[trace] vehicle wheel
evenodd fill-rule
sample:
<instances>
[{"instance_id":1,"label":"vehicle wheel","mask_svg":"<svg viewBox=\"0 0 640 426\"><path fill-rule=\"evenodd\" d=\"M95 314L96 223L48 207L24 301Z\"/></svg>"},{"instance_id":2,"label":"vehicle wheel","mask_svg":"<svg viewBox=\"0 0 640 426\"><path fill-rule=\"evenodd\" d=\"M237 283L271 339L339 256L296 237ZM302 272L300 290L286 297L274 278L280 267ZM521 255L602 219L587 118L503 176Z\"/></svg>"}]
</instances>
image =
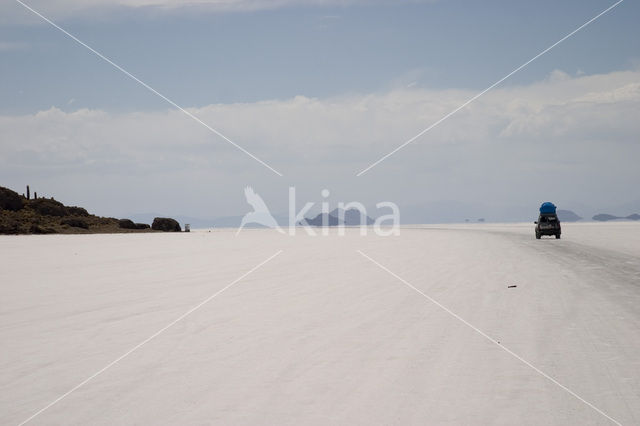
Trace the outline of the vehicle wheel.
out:
<instances>
[{"instance_id":1,"label":"vehicle wheel","mask_svg":"<svg viewBox=\"0 0 640 426\"><path fill-rule=\"evenodd\" d=\"M559 234L557 234L555 235L556 239L560 239L561 237L561 235Z\"/></svg>"},{"instance_id":2,"label":"vehicle wheel","mask_svg":"<svg viewBox=\"0 0 640 426\"><path fill-rule=\"evenodd\" d=\"M541 235L540 234L536 232L536 239L541 239Z\"/></svg>"}]
</instances>

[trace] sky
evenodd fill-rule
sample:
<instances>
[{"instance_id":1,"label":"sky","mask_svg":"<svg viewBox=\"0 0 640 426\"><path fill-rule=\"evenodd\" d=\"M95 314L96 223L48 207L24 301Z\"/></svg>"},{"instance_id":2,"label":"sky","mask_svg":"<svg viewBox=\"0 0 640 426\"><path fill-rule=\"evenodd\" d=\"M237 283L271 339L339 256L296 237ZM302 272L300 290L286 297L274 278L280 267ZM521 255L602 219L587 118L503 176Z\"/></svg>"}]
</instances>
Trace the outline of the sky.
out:
<instances>
[{"instance_id":1,"label":"sky","mask_svg":"<svg viewBox=\"0 0 640 426\"><path fill-rule=\"evenodd\" d=\"M0 3L0 185L22 192L26 184L43 195L88 208L96 214L122 217L148 212L206 218L242 215L249 211L242 188L252 185L274 212L287 212L288 187L296 186L299 209L306 201L321 203L321 189L329 189L332 208L339 202L360 201L376 216L375 204L387 200L399 204L403 222L444 222L483 218L489 221L534 220L540 202L549 200L586 218L601 212L626 215L640 210L640 139L640 4L631 0L622 3L362 175L357 174L616 2L599 0L534 2L418 0L206 0L192 3L174 0L26 0L27 4L202 121L195 120L68 37L14 0ZM202 125L206 124L284 175L278 175Z\"/></svg>"}]
</instances>

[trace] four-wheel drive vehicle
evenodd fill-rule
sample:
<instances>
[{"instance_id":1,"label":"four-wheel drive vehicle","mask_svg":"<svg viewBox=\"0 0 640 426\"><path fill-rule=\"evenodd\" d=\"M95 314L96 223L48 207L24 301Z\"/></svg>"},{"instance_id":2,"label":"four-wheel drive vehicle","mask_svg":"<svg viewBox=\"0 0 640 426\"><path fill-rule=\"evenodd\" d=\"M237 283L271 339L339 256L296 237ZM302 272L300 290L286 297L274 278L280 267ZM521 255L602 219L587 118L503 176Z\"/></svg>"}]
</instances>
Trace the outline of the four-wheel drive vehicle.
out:
<instances>
[{"instance_id":1,"label":"four-wheel drive vehicle","mask_svg":"<svg viewBox=\"0 0 640 426\"><path fill-rule=\"evenodd\" d=\"M549 202L546 202L541 205L538 221L534 222L536 224L535 231L535 235L537 239L540 239L542 235L555 235L556 239L561 239L561 225L556 213L556 206Z\"/></svg>"}]
</instances>

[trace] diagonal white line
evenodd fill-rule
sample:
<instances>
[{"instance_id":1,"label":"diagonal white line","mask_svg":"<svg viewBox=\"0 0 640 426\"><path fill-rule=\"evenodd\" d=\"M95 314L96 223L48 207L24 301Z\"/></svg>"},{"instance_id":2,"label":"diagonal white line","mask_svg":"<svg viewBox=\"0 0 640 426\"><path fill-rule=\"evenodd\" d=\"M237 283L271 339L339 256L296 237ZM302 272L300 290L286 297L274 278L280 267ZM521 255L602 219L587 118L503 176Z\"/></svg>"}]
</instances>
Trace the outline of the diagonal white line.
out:
<instances>
[{"instance_id":1,"label":"diagonal white line","mask_svg":"<svg viewBox=\"0 0 640 426\"><path fill-rule=\"evenodd\" d=\"M560 383L552 377L542 371L497 341L493 338L458 315L445 306L408 282L404 279L360 250L355 250L361 255L376 265L431 302L459 321L479 334L539 374L570 394L609 420L616 424L622 426L620 423L592 404L581 397L573 391Z\"/></svg>"},{"instance_id":2,"label":"diagonal white line","mask_svg":"<svg viewBox=\"0 0 640 426\"><path fill-rule=\"evenodd\" d=\"M571 32L524 63L503 77L456 108L441 118L419 133L373 163L355 175L358 177L362 175L403 148L411 143L461 110L507 79L527 66L531 63L551 50L555 47L581 30L623 2L625 0L620 0L615 3Z\"/></svg>"},{"instance_id":3,"label":"diagonal white line","mask_svg":"<svg viewBox=\"0 0 640 426\"><path fill-rule=\"evenodd\" d=\"M270 170L280 176L284 175L276 170L259 158L223 134L200 119L196 116L179 105L120 66L64 29L22 1L20 0L14 0L18 3L63 33L76 42L84 47L147 89L209 130L226 141Z\"/></svg>"},{"instance_id":4,"label":"diagonal white line","mask_svg":"<svg viewBox=\"0 0 640 426\"><path fill-rule=\"evenodd\" d=\"M251 269L220 290L213 294L197 305L193 307L183 314L120 356L95 373L41 409L19 424L21 426L27 423L43 412L59 402L72 393L128 356L165 331L191 314L228 289L264 265L272 260L284 251L279 249L279 251Z\"/></svg>"}]
</instances>

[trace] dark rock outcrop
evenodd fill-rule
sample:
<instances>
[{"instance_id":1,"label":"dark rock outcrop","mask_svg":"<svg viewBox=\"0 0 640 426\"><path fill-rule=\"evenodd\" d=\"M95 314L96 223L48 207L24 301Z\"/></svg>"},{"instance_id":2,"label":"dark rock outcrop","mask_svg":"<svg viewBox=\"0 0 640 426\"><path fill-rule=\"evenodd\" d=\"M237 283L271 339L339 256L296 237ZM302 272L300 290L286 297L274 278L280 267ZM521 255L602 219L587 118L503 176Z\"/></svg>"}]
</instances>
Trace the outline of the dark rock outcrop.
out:
<instances>
[{"instance_id":1,"label":"dark rock outcrop","mask_svg":"<svg viewBox=\"0 0 640 426\"><path fill-rule=\"evenodd\" d=\"M121 219L117 222L119 223L119 227L125 229L137 229L136 226L136 225L132 220L128 219Z\"/></svg>"},{"instance_id":2,"label":"dark rock outcrop","mask_svg":"<svg viewBox=\"0 0 640 426\"><path fill-rule=\"evenodd\" d=\"M153 221L151 228L155 230L167 232L181 232L181 228L179 223L174 219L170 218L166 218L156 217Z\"/></svg>"},{"instance_id":3,"label":"dark rock outcrop","mask_svg":"<svg viewBox=\"0 0 640 426\"><path fill-rule=\"evenodd\" d=\"M134 223L132 220L128 219L121 219L117 222L119 223L119 227L123 229L133 229L137 230L144 229L149 229L150 225L142 223Z\"/></svg>"},{"instance_id":4,"label":"dark rock outcrop","mask_svg":"<svg viewBox=\"0 0 640 426\"><path fill-rule=\"evenodd\" d=\"M21 210L24 206L23 198L17 193L7 188L0 187L0 210L4 209L5 210L16 211Z\"/></svg>"}]
</instances>

